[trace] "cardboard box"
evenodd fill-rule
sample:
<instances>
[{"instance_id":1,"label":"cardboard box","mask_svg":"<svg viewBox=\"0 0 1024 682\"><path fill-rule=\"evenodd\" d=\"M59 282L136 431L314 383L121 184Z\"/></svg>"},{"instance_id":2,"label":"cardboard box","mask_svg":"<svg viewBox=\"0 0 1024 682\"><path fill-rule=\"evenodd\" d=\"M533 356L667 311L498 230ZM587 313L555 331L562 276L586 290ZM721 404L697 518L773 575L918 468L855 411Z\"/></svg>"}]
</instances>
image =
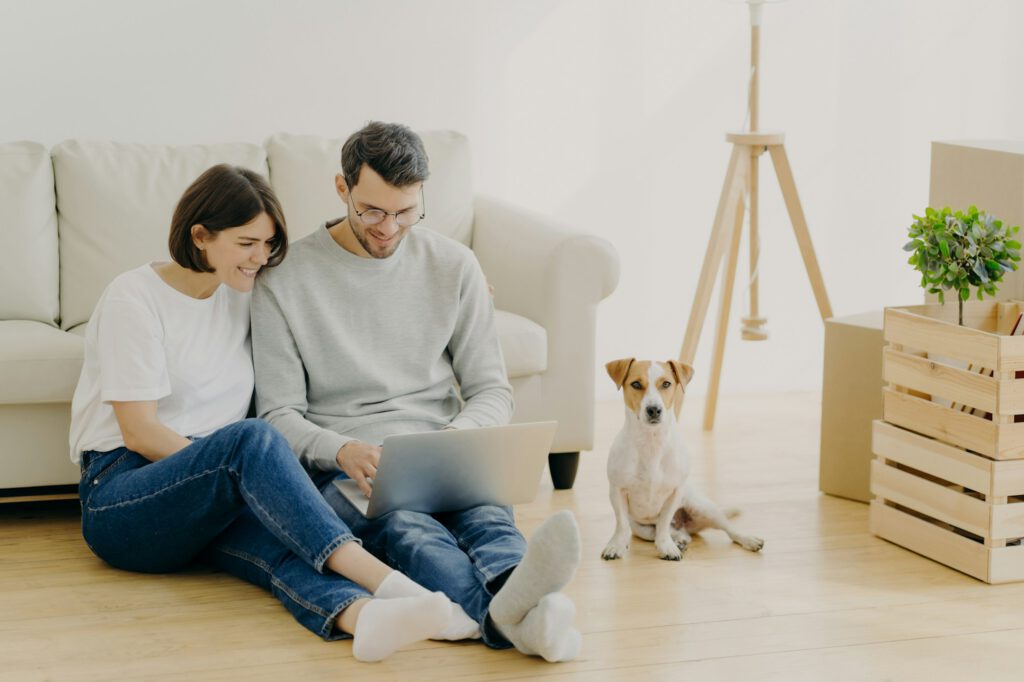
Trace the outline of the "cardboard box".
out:
<instances>
[{"instance_id":1,"label":"cardboard box","mask_svg":"<svg viewBox=\"0 0 1024 682\"><path fill-rule=\"evenodd\" d=\"M929 205L938 208L946 206L961 210L973 205L990 213L1005 223L1024 227L1024 141L948 141L932 143L931 173ZM1006 273L999 287L998 299L1024 299L1024 268L1015 272Z\"/></svg>"},{"instance_id":2,"label":"cardboard box","mask_svg":"<svg viewBox=\"0 0 1024 682\"><path fill-rule=\"evenodd\" d=\"M882 418L882 388L883 310L826 320L822 400L819 489L825 493L863 502L871 501L870 474L872 458L872 421Z\"/></svg>"}]
</instances>

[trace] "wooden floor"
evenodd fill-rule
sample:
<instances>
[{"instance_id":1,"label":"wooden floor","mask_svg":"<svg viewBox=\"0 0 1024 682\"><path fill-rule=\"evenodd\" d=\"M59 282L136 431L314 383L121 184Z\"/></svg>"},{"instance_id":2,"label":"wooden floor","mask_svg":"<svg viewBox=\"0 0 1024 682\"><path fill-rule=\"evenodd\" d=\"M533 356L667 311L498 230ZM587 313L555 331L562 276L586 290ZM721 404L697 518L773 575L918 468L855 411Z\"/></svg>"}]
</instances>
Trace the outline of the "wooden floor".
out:
<instances>
[{"instance_id":1,"label":"wooden floor","mask_svg":"<svg viewBox=\"0 0 1024 682\"><path fill-rule=\"evenodd\" d=\"M651 544L636 540L626 559L607 563L598 556L613 527L604 474L607 447L622 421L621 403L598 404L597 448L585 454L575 490L554 492L546 480L537 501L518 510L520 525L527 535L553 510L573 509L582 528L584 555L577 577L566 592L576 601L584 648L578 661L555 665L473 643L420 643L377 665L353 661L349 642L324 643L300 627L272 597L231 577L201 569L170 576L133 575L111 569L92 556L79 535L77 505L0 506L0 678L4 680L288 680L599 680L1019 680L1024 678L1024 584L991 587L869 535L866 506L817 493L819 396L811 394L722 397L716 432L701 434L698 399L686 407L682 428L694 460L694 478L714 499L743 508L738 525L767 539L763 554L749 554L715 532L693 544L681 563L658 561Z\"/></svg>"}]
</instances>

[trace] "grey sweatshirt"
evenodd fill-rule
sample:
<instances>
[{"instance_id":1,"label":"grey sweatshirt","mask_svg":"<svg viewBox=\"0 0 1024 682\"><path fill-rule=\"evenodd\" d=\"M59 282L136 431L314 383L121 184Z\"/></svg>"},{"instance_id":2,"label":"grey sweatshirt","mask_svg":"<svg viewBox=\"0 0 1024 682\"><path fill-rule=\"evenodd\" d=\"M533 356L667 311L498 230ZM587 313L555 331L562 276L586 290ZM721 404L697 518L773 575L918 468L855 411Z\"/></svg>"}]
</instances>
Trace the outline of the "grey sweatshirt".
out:
<instances>
[{"instance_id":1,"label":"grey sweatshirt","mask_svg":"<svg viewBox=\"0 0 1024 682\"><path fill-rule=\"evenodd\" d=\"M506 424L510 420L513 402L495 327L493 309L484 276L472 252L458 242L422 228L411 230L391 257L384 259L361 258L339 246L324 226L290 246L285 262L259 274L252 298L252 338L258 415L278 428L307 468L337 471L336 453L350 439L379 444L385 436L410 432Z\"/></svg>"}]
</instances>

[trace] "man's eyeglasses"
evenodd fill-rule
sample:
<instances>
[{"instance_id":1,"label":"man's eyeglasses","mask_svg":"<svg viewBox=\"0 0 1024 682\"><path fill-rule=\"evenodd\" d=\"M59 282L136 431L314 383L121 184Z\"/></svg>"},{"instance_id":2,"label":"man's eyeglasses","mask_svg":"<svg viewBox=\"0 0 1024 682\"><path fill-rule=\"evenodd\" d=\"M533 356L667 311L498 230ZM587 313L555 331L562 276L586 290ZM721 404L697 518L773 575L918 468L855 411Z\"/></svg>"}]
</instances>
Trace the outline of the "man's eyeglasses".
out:
<instances>
[{"instance_id":1,"label":"man's eyeglasses","mask_svg":"<svg viewBox=\"0 0 1024 682\"><path fill-rule=\"evenodd\" d=\"M380 209L373 208L367 209L361 212L354 211L364 225L375 225L384 221L388 215L394 216L397 224L402 227L410 227L420 222L425 216L425 200L422 186L421 185L420 198L420 205L397 212L387 212ZM354 196L351 195L354 202Z\"/></svg>"}]
</instances>

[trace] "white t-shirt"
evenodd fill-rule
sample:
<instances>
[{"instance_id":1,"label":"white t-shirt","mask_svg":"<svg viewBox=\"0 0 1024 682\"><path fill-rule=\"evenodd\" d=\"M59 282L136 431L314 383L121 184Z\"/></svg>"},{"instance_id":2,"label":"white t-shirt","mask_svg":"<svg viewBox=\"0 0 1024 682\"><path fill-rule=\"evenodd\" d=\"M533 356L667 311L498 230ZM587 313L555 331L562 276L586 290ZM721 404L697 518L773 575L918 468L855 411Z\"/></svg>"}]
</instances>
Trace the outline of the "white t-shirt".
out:
<instances>
[{"instance_id":1,"label":"white t-shirt","mask_svg":"<svg viewBox=\"0 0 1024 682\"><path fill-rule=\"evenodd\" d=\"M254 384L249 335L250 295L221 284L207 299L195 299L171 287L148 264L117 276L104 291L88 324L85 341L84 364L72 402L70 441L72 462L78 463L84 451L108 451L125 445L110 401L157 401L157 417L162 424L184 436L203 436L247 416Z\"/></svg>"}]
</instances>

